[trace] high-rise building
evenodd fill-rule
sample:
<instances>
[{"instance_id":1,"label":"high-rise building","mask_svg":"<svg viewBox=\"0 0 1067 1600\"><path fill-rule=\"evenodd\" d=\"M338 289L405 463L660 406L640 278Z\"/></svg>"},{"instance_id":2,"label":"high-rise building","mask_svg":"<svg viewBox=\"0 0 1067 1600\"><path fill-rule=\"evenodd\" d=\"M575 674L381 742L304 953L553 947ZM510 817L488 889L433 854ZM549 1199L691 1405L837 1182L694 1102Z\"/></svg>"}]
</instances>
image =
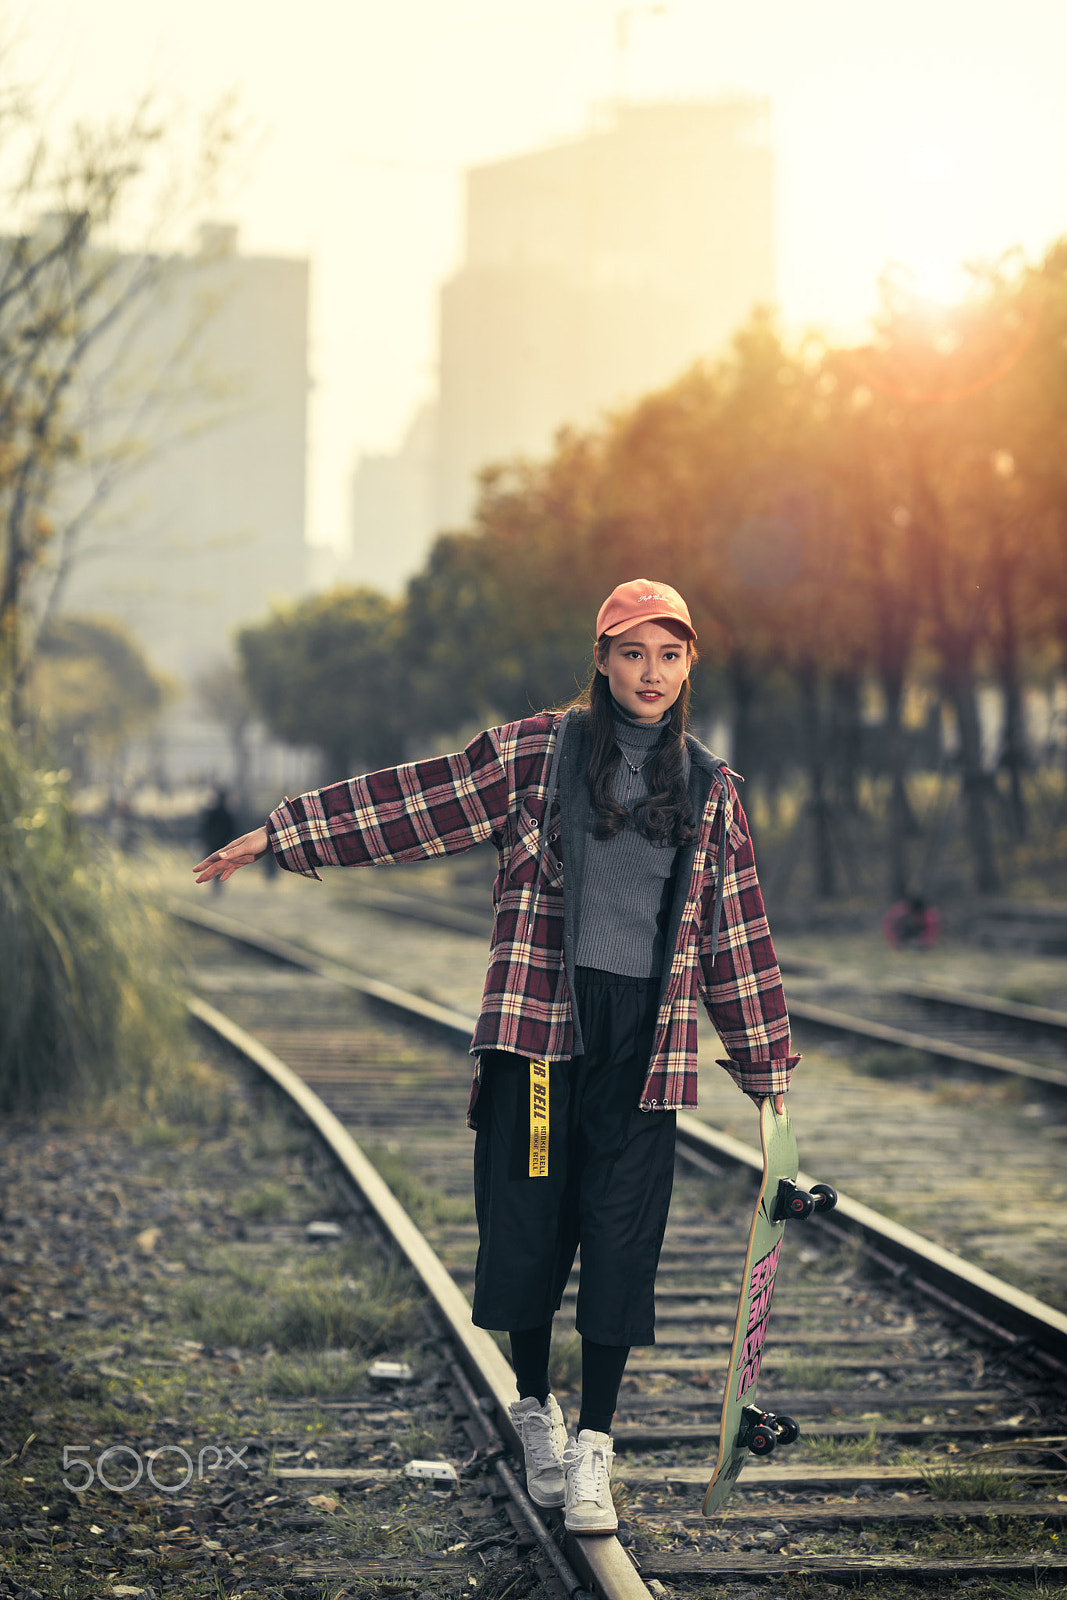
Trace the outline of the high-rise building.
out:
<instances>
[{"instance_id":1,"label":"high-rise building","mask_svg":"<svg viewBox=\"0 0 1067 1600\"><path fill-rule=\"evenodd\" d=\"M140 397L159 391L158 403L145 405L136 428L134 460L86 531L61 602L64 612L110 616L128 627L154 662L186 685L230 651L235 629L266 617L271 602L301 594L308 584L305 530L308 286L307 261L238 253L236 228L214 225L201 229L200 250L171 264L123 334L121 382L133 395L122 400L135 416ZM117 405L114 379L100 414ZM87 383L99 382L99 362L91 365Z\"/></svg>"},{"instance_id":2,"label":"high-rise building","mask_svg":"<svg viewBox=\"0 0 1067 1600\"><path fill-rule=\"evenodd\" d=\"M422 564L433 522L436 479L437 410L434 404L426 404L416 413L397 453L365 454L358 465L351 486L352 548L336 569L336 581L396 593Z\"/></svg>"},{"instance_id":3,"label":"high-rise building","mask_svg":"<svg viewBox=\"0 0 1067 1600\"><path fill-rule=\"evenodd\" d=\"M87 449L55 496L60 521L70 522L114 473L114 484L86 520L57 607L62 613L117 620L139 641L152 665L168 674L177 691L149 741L126 751L125 779L137 783L149 772L164 781L209 780L268 795L305 782L313 757L273 743L257 723L236 742L206 685L232 657L235 631L266 618L271 604L306 593L310 570L305 528L308 367L308 263L304 260L240 254L235 227L203 226L197 250L153 265L151 257L114 257L109 292L113 297L141 277L149 284L90 353L76 376L75 413Z\"/></svg>"},{"instance_id":4,"label":"high-rise building","mask_svg":"<svg viewBox=\"0 0 1067 1600\"><path fill-rule=\"evenodd\" d=\"M441 294L439 417L435 525L461 525L470 513L479 468L518 453L544 453L562 423L589 423L600 412L671 380L697 358L714 354L755 305L774 300L773 160L769 135L769 101L733 98L720 102L620 104L586 135L556 146L472 169L467 173L465 260Z\"/></svg>"}]
</instances>

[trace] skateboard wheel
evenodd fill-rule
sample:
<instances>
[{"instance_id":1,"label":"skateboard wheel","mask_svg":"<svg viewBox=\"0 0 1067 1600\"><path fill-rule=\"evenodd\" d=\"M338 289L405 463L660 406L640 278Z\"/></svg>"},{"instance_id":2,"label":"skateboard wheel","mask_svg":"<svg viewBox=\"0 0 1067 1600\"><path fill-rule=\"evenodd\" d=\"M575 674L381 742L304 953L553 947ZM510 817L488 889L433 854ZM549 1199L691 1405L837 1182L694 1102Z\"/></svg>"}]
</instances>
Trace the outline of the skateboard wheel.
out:
<instances>
[{"instance_id":1,"label":"skateboard wheel","mask_svg":"<svg viewBox=\"0 0 1067 1600\"><path fill-rule=\"evenodd\" d=\"M765 1456L771 1453L777 1442L777 1434L771 1426L761 1423L754 1428L749 1443L750 1450L757 1455Z\"/></svg>"},{"instance_id":2,"label":"skateboard wheel","mask_svg":"<svg viewBox=\"0 0 1067 1600\"><path fill-rule=\"evenodd\" d=\"M777 1420L778 1434L778 1442L783 1445L788 1445L796 1441L800 1435L800 1427L796 1420L789 1416L779 1416Z\"/></svg>"},{"instance_id":3,"label":"skateboard wheel","mask_svg":"<svg viewBox=\"0 0 1067 1600\"><path fill-rule=\"evenodd\" d=\"M837 1192L830 1184L817 1183L812 1185L811 1193L815 1200L817 1209L824 1210L831 1210L836 1207L838 1199Z\"/></svg>"},{"instance_id":4,"label":"skateboard wheel","mask_svg":"<svg viewBox=\"0 0 1067 1600\"><path fill-rule=\"evenodd\" d=\"M815 1209L817 1203L813 1195L801 1190L796 1190L789 1200L789 1215L795 1218L802 1219L810 1216Z\"/></svg>"}]
</instances>

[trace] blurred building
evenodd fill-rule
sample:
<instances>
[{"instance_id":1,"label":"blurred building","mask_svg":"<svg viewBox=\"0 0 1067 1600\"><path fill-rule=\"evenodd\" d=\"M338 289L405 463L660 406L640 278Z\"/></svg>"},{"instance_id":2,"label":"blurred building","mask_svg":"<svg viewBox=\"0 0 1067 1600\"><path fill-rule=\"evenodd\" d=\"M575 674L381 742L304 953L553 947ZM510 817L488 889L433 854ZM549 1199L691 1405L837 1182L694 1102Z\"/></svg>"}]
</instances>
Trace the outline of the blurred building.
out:
<instances>
[{"instance_id":1,"label":"blurred building","mask_svg":"<svg viewBox=\"0 0 1067 1600\"><path fill-rule=\"evenodd\" d=\"M485 463L518 452L544 452L562 422L589 423L599 412L668 382L698 357L713 354L757 303L774 300L773 173L767 100L623 105L616 107L605 126L560 146L473 169L468 173L465 264L442 290L437 521L446 525L464 521L471 506L474 476Z\"/></svg>"},{"instance_id":2,"label":"blurred building","mask_svg":"<svg viewBox=\"0 0 1067 1600\"><path fill-rule=\"evenodd\" d=\"M149 747L132 756L131 781L148 770L163 783L200 779L247 786L248 779L234 770L231 740L196 684L231 656L236 630L266 618L272 602L289 600L309 589L309 552L305 539L308 360L308 261L240 254L233 226L203 226L196 251L169 263L110 344L106 338L82 375L80 401L93 467L68 486L72 506L91 498L92 483L124 449L129 457L100 508L87 524L60 605L65 613L116 618L138 639L152 663L173 678L178 691ZM265 774L282 755L259 730L250 736ZM124 263L132 281L144 259L131 255Z\"/></svg>"},{"instance_id":3,"label":"blurred building","mask_svg":"<svg viewBox=\"0 0 1067 1600\"><path fill-rule=\"evenodd\" d=\"M146 398L158 390L158 403L145 403L135 427L134 458L83 538L83 548L63 595L64 611L117 617L138 638L156 664L187 684L227 652L236 628L265 617L271 601L295 596L306 589L308 552L305 544L308 268L305 260L239 254L235 227L203 227L198 251L170 267L135 319L124 327L121 384ZM117 409L115 377L109 373L106 399L110 413Z\"/></svg>"},{"instance_id":4,"label":"blurred building","mask_svg":"<svg viewBox=\"0 0 1067 1600\"><path fill-rule=\"evenodd\" d=\"M602 412L672 380L697 358L714 355L755 306L775 299L774 180L767 99L747 98L708 102L615 105L585 135L552 147L472 169L466 175L465 260L440 293L439 389L432 496L419 541L404 527L405 562L412 571L416 544L423 554L435 530L465 524L472 508L479 469L519 453L544 454L562 423L589 424ZM379 565L378 542L391 538L382 499L375 500L371 486L389 476L390 493L410 508L421 495L426 465L406 447L394 458L372 458L355 480L352 572L369 574Z\"/></svg>"},{"instance_id":5,"label":"blurred building","mask_svg":"<svg viewBox=\"0 0 1067 1600\"><path fill-rule=\"evenodd\" d=\"M353 477L351 491L351 526L354 531L353 552L337 570L336 581L375 588L390 593L398 592L422 564L434 518L437 464L437 407L429 403L421 408L409 427L399 451L393 454L364 454Z\"/></svg>"}]
</instances>

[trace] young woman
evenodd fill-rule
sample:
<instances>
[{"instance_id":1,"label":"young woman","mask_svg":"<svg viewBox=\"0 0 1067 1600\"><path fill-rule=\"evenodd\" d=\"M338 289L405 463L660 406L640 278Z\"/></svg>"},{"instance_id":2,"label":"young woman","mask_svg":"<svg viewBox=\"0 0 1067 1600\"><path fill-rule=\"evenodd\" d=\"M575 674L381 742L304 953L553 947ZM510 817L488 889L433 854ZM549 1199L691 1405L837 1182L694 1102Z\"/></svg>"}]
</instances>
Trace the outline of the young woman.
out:
<instances>
[{"instance_id":1,"label":"young woman","mask_svg":"<svg viewBox=\"0 0 1067 1600\"><path fill-rule=\"evenodd\" d=\"M611 1426L629 1347L654 1342L654 1282L672 1188L676 1109L696 1105L696 1002L701 998L729 1055L721 1064L753 1101L773 1094L779 1109L794 1065L782 987L758 885L746 820L726 767L685 731L696 634L684 599L669 585L638 579L615 588L597 617L594 673L586 697L565 713L544 713L480 733L463 752L365 775L286 801L262 827L209 856L196 870L199 882L226 877L271 850L285 868L316 879L321 866L380 864L457 853L490 839L500 853L489 967L472 1049L477 1061L468 1120L475 1129L475 1194L479 1231L473 1321L509 1332L519 1396L510 1412L524 1444L529 1492L540 1506L565 1505L566 1527L578 1533L612 1532L617 1525L610 1494ZM580 1243L581 1267L576 1322L582 1341L582 1395L576 1437L570 1440L547 1377L551 1327Z\"/></svg>"}]
</instances>

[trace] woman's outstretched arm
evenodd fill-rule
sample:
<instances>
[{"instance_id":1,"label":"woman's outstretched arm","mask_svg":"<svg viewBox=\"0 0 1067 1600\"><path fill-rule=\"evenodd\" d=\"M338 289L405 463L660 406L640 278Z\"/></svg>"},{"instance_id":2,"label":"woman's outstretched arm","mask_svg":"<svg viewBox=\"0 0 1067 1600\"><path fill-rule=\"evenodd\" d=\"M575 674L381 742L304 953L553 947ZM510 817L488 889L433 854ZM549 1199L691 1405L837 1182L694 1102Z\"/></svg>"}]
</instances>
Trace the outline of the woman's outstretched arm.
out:
<instances>
[{"instance_id":1,"label":"woman's outstretched arm","mask_svg":"<svg viewBox=\"0 0 1067 1600\"><path fill-rule=\"evenodd\" d=\"M373 772L288 800L274 810L264 826L224 846L193 868L199 883L226 878L272 850L282 868L318 879L320 866L362 866L459 853L488 838L505 825L513 805L515 787L527 770L535 779L544 763L546 744L556 719L546 714L478 734L462 752Z\"/></svg>"},{"instance_id":2,"label":"woman's outstretched arm","mask_svg":"<svg viewBox=\"0 0 1067 1600\"><path fill-rule=\"evenodd\" d=\"M203 883L219 877L224 883L237 869L251 864L266 854L269 847L266 826L260 827L236 839L208 856L193 869L198 883Z\"/></svg>"}]
</instances>

